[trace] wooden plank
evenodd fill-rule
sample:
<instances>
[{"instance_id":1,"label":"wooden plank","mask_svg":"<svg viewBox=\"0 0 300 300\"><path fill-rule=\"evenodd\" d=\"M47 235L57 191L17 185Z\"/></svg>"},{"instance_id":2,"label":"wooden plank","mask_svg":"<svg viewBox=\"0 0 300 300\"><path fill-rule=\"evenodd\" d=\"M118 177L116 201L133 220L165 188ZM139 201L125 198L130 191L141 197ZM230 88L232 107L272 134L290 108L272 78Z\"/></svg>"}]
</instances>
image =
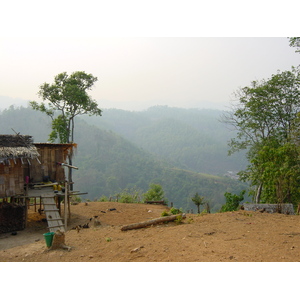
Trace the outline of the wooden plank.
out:
<instances>
[{"instance_id":1,"label":"wooden plank","mask_svg":"<svg viewBox=\"0 0 300 300\"><path fill-rule=\"evenodd\" d=\"M56 206L55 200L54 197L42 197L42 201L44 206L44 213L46 214L46 218L48 223L48 226L49 230L53 228L56 228L62 231L65 231L63 223L59 213L59 209Z\"/></svg>"}]
</instances>

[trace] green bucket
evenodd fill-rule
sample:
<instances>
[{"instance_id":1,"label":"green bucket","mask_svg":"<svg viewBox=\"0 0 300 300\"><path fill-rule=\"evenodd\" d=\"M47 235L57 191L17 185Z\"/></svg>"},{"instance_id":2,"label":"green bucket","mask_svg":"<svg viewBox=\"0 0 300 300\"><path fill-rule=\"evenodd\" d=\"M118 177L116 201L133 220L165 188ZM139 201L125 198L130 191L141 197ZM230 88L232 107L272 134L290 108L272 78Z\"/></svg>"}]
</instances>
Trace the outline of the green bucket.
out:
<instances>
[{"instance_id":1,"label":"green bucket","mask_svg":"<svg viewBox=\"0 0 300 300\"><path fill-rule=\"evenodd\" d=\"M56 233L54 232L47 232L49 233L45 233L43 234L46 242L47 247L50 248L52 244L54 234Z\"/></svg>"}]
</instances>

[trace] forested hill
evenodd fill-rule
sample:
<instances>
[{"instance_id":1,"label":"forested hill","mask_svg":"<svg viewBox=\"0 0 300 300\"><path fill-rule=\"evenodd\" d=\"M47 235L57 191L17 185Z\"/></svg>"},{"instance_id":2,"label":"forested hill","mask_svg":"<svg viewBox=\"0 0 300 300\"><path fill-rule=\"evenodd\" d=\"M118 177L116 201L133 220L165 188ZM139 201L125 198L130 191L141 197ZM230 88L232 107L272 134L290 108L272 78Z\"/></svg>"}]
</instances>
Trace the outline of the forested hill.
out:
<instances>
[{"instance_id":1,"label":"forested hill","mask_svg":"<svg viewBox=\"0 0 300 300\"><path fill-rule=\"evenodd\" d=\"M230 171L240 171L246 166L246 162L244 153L238 153L232 156L228 156L228 148L227 144L230 138L234 137L234 132L230 131L224 124L219 121L223 112L219 110L173 108L165 106L157 106L141 112L133 112L115 109L109 109L104 111L102 117L83 117L86 121L103 129L111 130L118 133L138 146L168 161L177 167L182 168L200 173L206 173L216 175L223 175Z\"/></svg>"},{"instance_id":2,"label":"forested hill","mask_svg":"<svg viewBox=\"0 0 300 300\"><path fill-rule=\"evenodd\" d=\"M77 117L75 132L75 140L78 144L77 152L73 163L80 168L74 172L75 189L88 192L87 198L91 200L98 199L102 196L114 196L124 190L144 192L148 190L150 183L157 183L161 185L169 202L173 202L175 206L185 209L196 208L190 199L197 192L209 200L212 211L217 211L225 201L224 195L226 191L238 193L246 186L237 181L229 178L195 172L188 168L184 170L178 167L185 164L181 161L176 163L176 156L173 152L179 152L172 140L166 140L164 144L173 143L169 150L169 155L171 159L165 160L161 154L153 151L159 144L151 148L150 136L155 134L154 129L157 136L169 136L161 134L158 124L165 122L165 126L160 130L167 130L167 119L158 119L159 116L151 113L151 108L148 112L134 113L115 110L104 110L103 117L83 119ZM13 134L12 128L17 132L34 136L34 142L46 142L50 131L50 119L46 116L29 108L11 108L0 112L0 134ZM173 140L176 135L169 130L172 126L187 133L189 128L197 136L197 130L191 125L179 120L177 128L173 117L168 130L169 134L173 134ZM125 117L122 122L122 117L128 113L136 118ZM146 145L142 142L138 143L139 139L144 139L144 143L149 139ZM143 136L148 128L149 132L148 136ZM195 152L198 147L191 143ZM138 122L147 126L139 126ZM184 134L177 133L182 138ZM212 137L207 134L207 140ZM224 145L224 152L228 151ZM229 171L235 168L230 166ZM97 124L103 118L102 123ZM88 124L87 121L95 124ZM115 128L111 128L114 123ZM190 142L194 141L190 137ZM131 122L131 126L127 125Z\"/></svg>"}]
</instances>

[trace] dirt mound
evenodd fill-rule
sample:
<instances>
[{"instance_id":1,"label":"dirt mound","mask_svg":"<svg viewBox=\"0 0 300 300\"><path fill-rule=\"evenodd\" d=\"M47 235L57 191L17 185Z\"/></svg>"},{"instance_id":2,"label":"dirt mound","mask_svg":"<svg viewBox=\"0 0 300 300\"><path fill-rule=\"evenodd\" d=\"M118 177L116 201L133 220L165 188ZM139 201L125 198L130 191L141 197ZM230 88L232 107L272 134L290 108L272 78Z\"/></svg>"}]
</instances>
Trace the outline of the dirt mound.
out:
<instances>
[{"instance_id":1,"label":"dirt mound","mask_svg":"<svg viewBox=\"0 0 300 300\"><path fill-rule=\"evenodd\" d=\"M109 202L91 202L86 205L82 203L71 207L72 214L65 237L66 244L71 247L70 251L61 249L48 251L42 234L47 232L47 223L43 222L44 216L30 210L28 227L14 236L7 234L0 234L0 261L53 262L132 262L168 262L220 262L225 261L254 262L258 261L269 262L295 262L300 260L300 233L299 222L300 216L243 211L201 215L188 214L180 225L172 222L134 230L121 231L121 226L161 217L161 213L168 208L160 205L140 204L129 204ZM78 225L91 224L90 218L94 217L102 223L99 227L82 228L78 231L71 229Z\"/></svg>"}]
</instances>

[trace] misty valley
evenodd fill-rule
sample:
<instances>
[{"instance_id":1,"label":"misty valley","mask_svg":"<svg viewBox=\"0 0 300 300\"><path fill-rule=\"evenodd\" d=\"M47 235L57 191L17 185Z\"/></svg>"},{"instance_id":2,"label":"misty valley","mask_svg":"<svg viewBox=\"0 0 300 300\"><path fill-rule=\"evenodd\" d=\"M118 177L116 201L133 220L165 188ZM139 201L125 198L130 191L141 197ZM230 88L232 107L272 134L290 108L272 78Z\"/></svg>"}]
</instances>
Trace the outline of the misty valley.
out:
<instances>
[{"instance_id":1,"label":"misty valley","mask_svg":"<svg viewBox=\"0 0 300 300\"><path fill-rule=\"evenodd\" d=\"M204 197L205 201L209 203L211 212L217 212L225 202L224 192L239 194L242 190L247 188L246 184L237 180L236 173L246 167L246 159L243 152L228 156L228 141L236 134L219 121L222 114L221 110L171 108L166 106L156 106L143 111L128 111L117 109L107 109L103 110L102 116L83 116L76 118L74 142L78 144L73 162L80 169L72 174L76 189L88 193L82 200L98 201L102 198L115 198L123 192L135 194L138 198L149 189L149 185L153 183L161 185L164 191L166 200L184 211L192 210L196 213L196 208L191 199L196 193ZM51 128L51 119L41 112L35 111L30 108L12 106L1 111L0 118L1 134L14 134L14 131L24 135L32 135L35 142L47 142Z\"/></svg>"}]
</instances>

